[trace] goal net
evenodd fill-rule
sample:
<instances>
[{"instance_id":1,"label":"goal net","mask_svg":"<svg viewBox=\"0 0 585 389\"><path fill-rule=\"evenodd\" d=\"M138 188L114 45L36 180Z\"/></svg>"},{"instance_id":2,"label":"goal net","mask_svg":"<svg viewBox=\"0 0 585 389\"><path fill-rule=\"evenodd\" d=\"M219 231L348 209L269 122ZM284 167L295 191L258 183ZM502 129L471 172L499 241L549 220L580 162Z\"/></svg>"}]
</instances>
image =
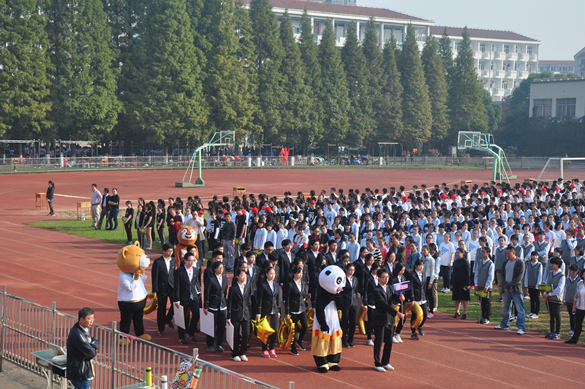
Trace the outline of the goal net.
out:
<instances>
[{"instance_id":1,"label":"goal net","mask_svg":"<svg viewBox=\"0 0 585 389\"><path fill-rule=\"evenodd\" d=\"M585 157L580 158L549 158L537 178L537 181L550 181L562 178L565 180L570 180L574 178L585 179Z\"/></svg>"}]
</instances>

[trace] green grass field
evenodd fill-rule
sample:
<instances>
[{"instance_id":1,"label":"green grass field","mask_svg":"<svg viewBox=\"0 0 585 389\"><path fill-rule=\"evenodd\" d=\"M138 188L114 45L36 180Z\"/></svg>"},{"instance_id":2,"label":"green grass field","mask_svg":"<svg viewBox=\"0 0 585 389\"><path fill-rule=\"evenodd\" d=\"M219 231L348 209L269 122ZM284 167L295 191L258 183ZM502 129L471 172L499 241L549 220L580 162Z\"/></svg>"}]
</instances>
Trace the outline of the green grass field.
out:
<instances>
[{"instance_id":1,"label":"green grass field","mask_svg":"<svg viewBox=\"0 0 585 389\"><path fill-rule=\"evenodd\" d=\"M43 222L29 223L30 225L62 232L106 241L116 243L123 245L126 243L126 237L120 218L118 230L114 231L98 230L89 227L92 221L88 220L83 221L73 220L51 221ZM541 299L541 308L538 320L526 318L526 326L528 330L535 331L544 334L549 333L549 317L547 313L547 309L543 299ZM503 303L497 303L498 294L497 289L492 296L492 315L490 322L487 326L492 327L499 324L503 316ZM439 306L438 310L449 314L454 315L455 311L454 303L451 299L451 294L439 293ZM475 304L478 298L472 294L470 304L467 312L468 316L467 321L477 322L480 316L481 307ZM561 309L562 321L562 328L561 335L564 340L569 339L568 333L569 329L569 317L565 307ZM530 300L524 300L525 310L530 311ZM161 245L158 243L153 243L153 249L157 251L161 251ZM580 341L585 343L585 334L581 334ZM442 286L442 280L439 280L439 290ZM133 230L134 240L136 239L136 231ZM210 258L210 253L206 253L206 257ZM166 238L168 241L168 232L166 232ZM515 323L510 324L515 328ZM462 320L460 318L452 320ZM463 313L462 308L459 312Z\"/></svg>"}]
</instances>

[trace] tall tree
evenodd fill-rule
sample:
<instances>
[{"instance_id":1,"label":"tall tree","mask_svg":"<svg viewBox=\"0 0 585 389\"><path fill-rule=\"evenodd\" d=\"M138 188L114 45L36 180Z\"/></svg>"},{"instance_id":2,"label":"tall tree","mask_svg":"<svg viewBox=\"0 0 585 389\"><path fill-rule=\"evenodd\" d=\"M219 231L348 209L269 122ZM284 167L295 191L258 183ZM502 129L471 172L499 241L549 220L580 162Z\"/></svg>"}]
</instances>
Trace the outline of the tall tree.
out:
<instances>
[{"instance_id":1,"label":"tall tree","mask_svg":"<svg viewBox=\"0 0 585 389\"><path fill-rule=\"evenodd\" d=\"M51 65L47 52L48 38L45 29L47 22L47 16L44 12L44 1L36 0L5 0L0 2L0 138L6 133L10 139L27 139L40 136L48 138L46 130L50 124L47 119L47 114L51 106L47 98L50 86L48 75Z\"/></svg>"},{"instance_id":2,"label":"tall tree","mask_svg":"<svg viewBox=\"0 0 585 389\"><path fill-rule=\"evenodd\" d=\"M285 12L280 23L280 39L284 54L280 69L284 82L284 93L288 96L281 112L282 122L281 129L282 135L281 137L287 145L297 145L305 149L309 140L307 135L311 130L312 125L311 120L312 99L309 92L310 88L305 85L305 74L306 70L301 58L300 50L295 39L291 20L287 10Z\"/></svg>"},{"instance_id":3,"label":"tall tree","mask_svg":"<svg viewBox=\"0 0 585 389\"><path fill-rule=\"evenodd\" d=\"M433 122L432 123L430 144L437 147L440 143L447 135L449 127L448 98L448 88L443 63L438 53L438 48L436 40L432 34L427 37L425 45L422 51L421 59L423 64L425 75L426 83L429 90L429 97L431 104L431 109Z\"/></svg>"},{"instance_id":4,"label":"tall tree","mask_svg":"<svg viewBox=\"0 0 585 389\"><path fill-rule=\"evenodd\" d=\"M101 0L70 1L52 0L47 13L51 21L48 27L49 35L51 42L49 48L54 69L52 76L53 82L51 97L53 105L51 116L60 137L81 140L88 139L105 140L108 134L117 122L117 116L121 106L116 95L117 84L116 79L117 72L112 67L114 56L110 45L111 35Z\"/></svg>"},{"instance_id":5,"label":"tall tree","mask_svg":"<svg viewBox=\"0 0 585 389\"><path fill-rule=\"evenodd\" d=\"M501 121L502 117L502 106L500 105L493 104L493 100L488 90L482 88L483 92L483 101L488 117L488 132L492 133L497 130Z\"/></svg>"},{"instance_id":6,"label":"tall tree","mask_svg":"<svg viewBox=\"0 0 585 389\"><path fill-rule=\"evenodd\" d=\"M451 132L447 140L450 144L454 144L458 131L469 131L486 132L488 127L488 118L483 100L483 92L474 66L473 53L471 49L471 42L466 26L462 35L463 39L456 59L451 82L450 94L451 128Z\"/></svg>"},{"instance_id":7,"label":"tall tree","mask_svg":"<svg viewBox=\"0 0 585 389\"><path fill-rule=\"evenodd\" d=\"M443 34L440 39L438 45L438 51L442 61L444 70L447 78L447 82L450 83L450 79L453 73L454 69L454 57L452 47L452 42L447 33L447 27L445 27Z\"/></svg>"},{"instance_id":8,"label":"tall tree","mask_svg":"<svg viewBox=\"0 0 585 389\"><path fill-rule=\"evenodd\" d=\"M388 43L385 44L383 54L383 69L380 82L381 90L378 108L377 131L377 137L381 142L397 141L401 138L403 130L402 115L402 97L403 91L400 72L398 71L396 57L395 59L396 41L393 35Z\"/></svg>"},{"instance_id":9,"label":"tall tree","mask_svg":"<svg viewBox=\"0 0 585 389\"><path fill-rule=\"evenodd\" d=\"M207 70L207 77L205 83L205 91L210 110L209 121L208 125L211 131L235 131L239 141L246 134L249 124L253 119L254 107L250 91L250 84L247 72L240 62L238 55L239 40L234 28L236 24L235 11L233 0L209 0L211 11L212 29L209 39L213 48L210 53Z\"/></svg>"},{"instance_id":10,"label":"tall tree","mask_svg":"<svg viewBox=\"0 0 585 389\"><path fill-rule=\"evenodd\" d=\"M299 41L299 45L301 54L301 59L305 67L305 85L310 88L309 92L313 97L313 107L310 113L311 117L312 129L301 136L303 146L303 153L306 153L306 149L310 144L320 141L323 134L323 121L324 114L322 101L316 97L322 87L321 70L318 55L319 50L312 29L311 19L305 7L301 21L301 33Z\"/></svg>"},{"instance_id":11,"label":"tall tree","mask_svg":"<svg viewBox=\"0 0 585 389\"><path fill-rule=\"evenodd\" d=\"M366 138L366 144L370 149L377 140L382 141L388 141L384 138L377 139L375 138L382 133L378 127L382 119L381 116L385 114L384 109L382 91L383 77L383 66L382 49L380 45L380 37L378 33L379 29L376 27L375 20L372 16L366 25L362 48L367 66L366 71L369 101L372 107L370 115L371 121L372 131L375 136Z\"/></svg>"},{"instance_id":12,"label":"tall tree","mask_svg":"<svg viewBox=\"0 0 585 389\"><path fill-rule=\"evenodd\" d=\"M258 76L258 113L256 117L256 123L262 130L262 142L280 142L279 129L281 125L281 110L286 102L287 97L284 92L283 79L280 69L283 54L278 37L278 25L276 16L273 12L270 0L251 0L250 5L250 16L253 33L253 40L256 48Z\"/></svg>"},{"instance_id":13,"label":"tall tree","mask_svg":"<svg viewBox=\"0 0 585 389\"><path fill-rule=\"evenodd\" d=\"M407 146L422 149L423 144L429 140L431 134L432 120L431 106L428 95L428 88L425 81L425 77L422 62L420 58L418 46L415 35L415 28L410 24L407 29L407 33L401 54L399 71L400 69L403 90L402 101L402 107L404 131L402 137L403 143Z\"/></svg>"},{"instance_id":14,"label":"tall tree","mask_svg":"<svg viewBox=\"0 0 585 389\"><path fill-rule=\"evenodd\" d=\"M345 138L348 128L348 114L350 105L346 77L336 44L335 33L331 22L328 18L322 37L321 43L319 46L319 58L321 66L322 76L322 87L320 91L320 98L323 104L324 110L323 124L324 132L327 137L327 142L336 143L341 141Z\"/></svg>"},{"instance_id":15,"label":"tall tree","mask_svg":"<svg viewBox=\"0 0 585 389\"><path fill-rule=\"evenodd\" d=\"M364 144L364 140L372 141L373 119L372 102L370 90L366 60L358 41L356 30L356 25L352 22L349 26L347 31L345 44L341 51L341 57L346 75L350 102L349 115L349 126L348 131L345 137L345 143L351 146Z\"/></svg>"},{"instance_id":16,"label":"tall tree","mask_svg":"<svg viewBox=\"0 0 585 389\"><path fill-rule=\"evenodd\" d=\"M142 22L146 25L142 39L144 50L144 59L138 69L140 75L137 95L132 111L139 126L144 140L155 143L173 144L186 142L192 136L201 140L201 130L207 121L208 110L202 91L201 71L195 46L185 0L168 0L164 2L150 0L146 6L148 13Z\"/></svg>"}]
</instances>

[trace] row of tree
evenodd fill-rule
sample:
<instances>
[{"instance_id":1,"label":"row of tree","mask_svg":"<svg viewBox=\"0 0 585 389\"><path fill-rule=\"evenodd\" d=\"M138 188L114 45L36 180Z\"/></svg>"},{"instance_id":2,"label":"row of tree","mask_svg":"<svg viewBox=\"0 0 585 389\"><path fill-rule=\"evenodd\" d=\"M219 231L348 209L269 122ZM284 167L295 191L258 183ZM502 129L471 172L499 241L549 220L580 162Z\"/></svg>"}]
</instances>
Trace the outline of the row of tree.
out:
<instances>
[{"instance_id":1,"label":"row of tree","mask_svg":"<svg viewBox=\"0 0 585 389\"><path fill-rule=\"evenodd\" d=\"M269 0L252 0L248 9L238 0L27 0L6 0L0 3L0 136L9 139L42 138L142 141L154 143L204 142L214 131L235 130L239 141L248 135L255 142L295 146L305 151L308 147L330 143L371 147L378 142L398 141L408 148L443 149L454 144L457 131L488 131L497 128L500 113L478 81L468 34L464 30L461 48L454 60L449 38L445 35L438 40L429 35L421 54L412 25L400 50L394 38L381 47L374 19L369 22L361 43L353 23L347 30L345 45L339 51L333 26L328 22L318 45L312 32L311 19L304 11L300 39L296 41L288 12L278 21Z\"/></svg>"}]
</instances>

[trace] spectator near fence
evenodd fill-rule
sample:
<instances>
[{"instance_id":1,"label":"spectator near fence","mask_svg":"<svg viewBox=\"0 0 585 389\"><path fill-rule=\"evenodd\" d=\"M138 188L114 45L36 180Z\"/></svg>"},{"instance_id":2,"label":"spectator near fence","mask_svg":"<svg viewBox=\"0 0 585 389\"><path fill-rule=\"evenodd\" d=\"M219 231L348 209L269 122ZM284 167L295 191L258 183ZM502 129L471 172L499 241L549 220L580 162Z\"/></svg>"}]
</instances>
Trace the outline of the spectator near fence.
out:
<instances>
[{"instance_id":1,"label":"spectator near fence","mask_svg":"<svg viewBox=\"0 0 585 389\"><path fill-rule=\"evenodd\" d=\"M52 181L48 181L48 186L46 194L46 198L50 211L48 215L46 216L55 216L55 213L53 207L53 203L55 188L54 182Z\"/></svg>"},{"instance_id":2,"label":"spectator near fence","mask_svg":"<svg viewBox=\"0 0 585 389\"><path fill-rule=\"evenodd\" d=\"M67 340L67 377L75 389L89 389L94 375L91 363L91 360L96 357L99 345L99 341L88 332L94 322L94 311L90 308L85 307L78 311L78 321L72 328L69 333Z\"/></svg>"},{"instance_id":3,"label":"spectator near fence","mask_svg":"<svg viewBox=\"0 0 585 389\"><path fill-rule=\"evenodd\" d=\"M102 201L102 196L100 192L97 188L97 184L92 184L91 209L92 223L91 227L96 228L98 227L100 216L100 208Z\"/></svg>"}]
</instances>

